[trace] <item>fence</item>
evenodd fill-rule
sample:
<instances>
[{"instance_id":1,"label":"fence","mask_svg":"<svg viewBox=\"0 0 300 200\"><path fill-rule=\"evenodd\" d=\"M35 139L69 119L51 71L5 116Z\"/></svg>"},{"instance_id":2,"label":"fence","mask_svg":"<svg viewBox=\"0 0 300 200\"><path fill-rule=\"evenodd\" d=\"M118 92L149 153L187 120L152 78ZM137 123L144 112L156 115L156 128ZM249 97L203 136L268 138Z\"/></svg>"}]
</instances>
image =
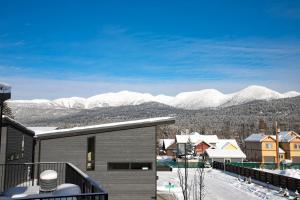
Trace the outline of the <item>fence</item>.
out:
<instances>
[{"instance_id":1,"label":"fence","mask_svg":"<svg viewBox=\"0 0 300 200\"><path fill-rule=\"evenodd\" d=\"M224 166L224 163L217 162L213 162L213 168L224 170L233 173L246 177L250 177L253 179L270 184L283 188L286 188L293 191L297 191L296 190L300 191L300 179L298 179L282 175L276 174L255 169L243 166L237 166L239 165L233 163L229 163Z\"/></svg>"},{"instance_id":2,"label":"fence","mask_svg":"<svg viewBox=\"0 0 300 200\"><path fill-rule=\"evenodd\" d=\"M277 167L276 163L268 163L250 162L232 162L231 165L243 167L252 168L270 169L272 170L277 168ZM288 163L286 164L280 163L280 168L281 170L288 169L300 169L300 163Z\"/></svg>"}]
</instances>

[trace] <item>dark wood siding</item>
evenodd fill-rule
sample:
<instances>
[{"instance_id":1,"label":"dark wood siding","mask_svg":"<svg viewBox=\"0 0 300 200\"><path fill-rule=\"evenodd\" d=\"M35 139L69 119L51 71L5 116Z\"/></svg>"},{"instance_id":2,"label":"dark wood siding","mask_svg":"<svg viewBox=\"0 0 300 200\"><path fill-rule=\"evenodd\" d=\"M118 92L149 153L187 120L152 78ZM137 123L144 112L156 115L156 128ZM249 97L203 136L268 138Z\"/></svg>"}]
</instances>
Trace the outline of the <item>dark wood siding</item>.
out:
<instances>
[{"instance_id":1,"label":"dark wood siding","mask_svg":"<svg viewBox=\"0 0 300 200\"><path fill-rule=\"evenodd\" d=\"M23 132L19 130L12 127L7 127L7 135L6 154L6 163L19 163L32 162L33 154L33 137L23 133ZM8 156L12 155L10 154L19 154L19 158L17 159L11 160L7 160ZM22 153L22 145L23 135L24 137L24 155L25 156L21 157Z\"/></svg>"},{"instance_id":2,"label":"dark wood siding","mask_svg":"<svg viewBox=\"0 0 300 200\"><path fill-rule=\"evenodd\" d=\"M41 150L40 154L42 162L56 161L69 162L73 163L101 184L108 191L110 200L144 200L148 200L156 196L156 126L148 127L124 130L92 134L41 140ZM139 170L115 171L107 171L107 162L152 162L152 170L146 171ZM92 136L96 136L95 157L95 171L86 171L86 160L87 138Z\"/></svg>"}]
</instances>

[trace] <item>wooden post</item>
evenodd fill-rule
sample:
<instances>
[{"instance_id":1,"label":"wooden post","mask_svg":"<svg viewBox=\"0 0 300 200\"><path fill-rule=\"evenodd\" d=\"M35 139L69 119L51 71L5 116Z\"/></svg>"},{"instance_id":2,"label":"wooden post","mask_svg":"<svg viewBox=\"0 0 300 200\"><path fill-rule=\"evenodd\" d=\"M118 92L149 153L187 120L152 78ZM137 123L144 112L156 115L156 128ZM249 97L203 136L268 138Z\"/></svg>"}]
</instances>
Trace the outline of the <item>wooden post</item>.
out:
<instances>
[{"instance_id":1,"label":"wooden post","mask_svg":"<svg viewBox=\"0 0 300 200\"><path fill-rule=\"evenodd\" d=\"M276 137L276 168L279 169L280 167L279 151L279 138L277 125L277 121L275 121L275 125Z\"/></svg>"}]
</instances>

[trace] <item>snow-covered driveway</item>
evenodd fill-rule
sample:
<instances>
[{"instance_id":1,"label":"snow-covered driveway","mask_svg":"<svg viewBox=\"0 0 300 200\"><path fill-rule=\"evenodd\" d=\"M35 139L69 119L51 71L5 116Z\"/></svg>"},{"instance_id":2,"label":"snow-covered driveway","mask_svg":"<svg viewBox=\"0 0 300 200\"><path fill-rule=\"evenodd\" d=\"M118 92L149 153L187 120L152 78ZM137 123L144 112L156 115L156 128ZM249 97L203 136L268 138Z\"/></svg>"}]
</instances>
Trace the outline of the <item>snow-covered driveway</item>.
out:
<instances>
[{"instance_id":1,"label":"snow-covered driveway","mask_svg":"<svg viewBox=\"0 0 300 200\"><path fill-rule=\"evenodd\" d=\"M236 178L221 171L213 169L206 169L204 182L205 186L204 193L205 191L205 200L234 200L245 199L249 200L270 199L274 200L287 199L277 195L277 191L272 190L268 190L267 188L254 184L248 184L244 182L240 181ZM168 188L166 187L170 181L175 187L169 190L176 195L179 200L183 199L180 187L179 186L179 181L177 177L177 169L173 169L173 172L158 172L159 178L157 184L157 189L158 193L168 193ZM189 169L190 179L195 171L194 169Z\"/></svg>"}]
</instances>

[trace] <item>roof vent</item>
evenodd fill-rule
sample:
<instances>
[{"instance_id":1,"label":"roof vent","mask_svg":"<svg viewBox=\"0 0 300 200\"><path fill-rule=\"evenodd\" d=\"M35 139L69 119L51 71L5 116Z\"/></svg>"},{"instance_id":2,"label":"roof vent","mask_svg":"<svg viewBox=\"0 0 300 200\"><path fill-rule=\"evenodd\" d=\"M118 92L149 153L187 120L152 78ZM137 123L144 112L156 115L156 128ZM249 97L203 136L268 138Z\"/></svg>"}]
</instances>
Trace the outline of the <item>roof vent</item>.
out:
<instances>
[{"instance_id":1,"label":"roof vent","mask_svg":"<svg viewBox=\"0 0 300 200\"><path fill-rule=\"evenodd\" d=\"M40 191L43 192L51 192L55 190L56 190L57 186L57 172L53 170L44 170L40 175Z\"/></svg>"}]
</instances>

